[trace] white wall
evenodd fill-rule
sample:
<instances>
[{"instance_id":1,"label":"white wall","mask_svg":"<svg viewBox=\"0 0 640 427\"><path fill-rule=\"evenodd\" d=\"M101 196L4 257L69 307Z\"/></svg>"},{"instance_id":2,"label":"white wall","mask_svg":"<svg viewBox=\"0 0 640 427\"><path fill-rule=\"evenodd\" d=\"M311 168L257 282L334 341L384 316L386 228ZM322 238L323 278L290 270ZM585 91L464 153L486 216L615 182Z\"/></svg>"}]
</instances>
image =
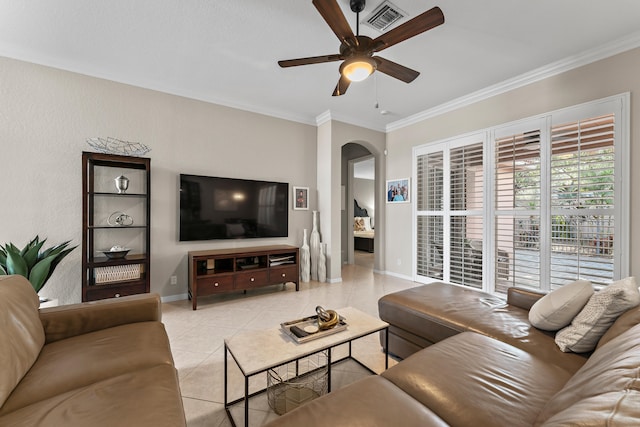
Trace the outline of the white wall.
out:
<instances>
[{"instance_id":1,"label":"white wall","mask_svg":"<svg viewBox=\"0 0 640 427\"><path fill-rule=\"evenodd\" d=\"M349 227L349 235L353 227L351 221L347 222L341 221L342 213L340 209L340 199L341 195L340 186L344 184L342 180L344 170L342 148L345 144L354 143L363 146L376 158L375 165L375 177L385 177L385 168L384 151L386 144L386 137L384 133L363 128L337 121L331 121L331 137L333 166L331 170L331 191L333 203L337 208L332 210L331 238L335 243L332 252L333 259L341 261L342 243L342 225ZM384 234L375 240L375 254L374 269L381 272L384 267ZM376 179L375 205L380 206L384 201L384 179ZM332 278L339 278L342 262L334 262L332 266ZM384 222L384 210L379 210L377 214ZM320 176L317 183L321 183Z\"/></svg>"},{"instance_id":2,"label":"white wall","mask_svg":"<svg viewBox=\"0 0 640 427\"><path fill-rule=\"evenodd\" d=\"M81 151L91 151L85 140L90 137L112 137L149 144L152 169L151 290L164 296L185 295L187 283L187 251L192 250L284 243L301 245L303 228L311 228L311 211L290 211L289 238L213 241L193 243L177 242L179 173L186 173L283 181L293 185L309 187L311 196L316 193L316 127L242 111L0 57L0 200L0 243L12 241L21 247L37 234L55 244L72 238L74 244L81 244ZM80 302L81 297L81 247L63 261L40 294L57 299L62 303ZM168 284L171 275L178 275L178 287ZM317 209L317 199L310 196L310 209Z\"/></svg>"},{"instance_id":3,"label":"white wall","mask_svg":"<svg viewBox=\"0 0 640 427\"><path fill-rule=\"evenodd\" d=\"M385 134L334 120L327 120L318 126L318 174L317 178L320 212L320 232L322 241L327 243L327 280L333 282L341 281L342 255L342 229L341 190L343 170L343 164L342 147L346 144L352 142L362 145L375 156L381 157L385 144ZM376 162L376 176L384 176L384 167L379 166L380 162Z\"/></svg>"},{"instance_id":4,"label":"white wall","mask_svg":"<svg viewBox=\"0 0 640 427\"><path fill-rule=\"evenodd\" d=\"M640 79L637 74L640 69L640 49L636 49L575 69L438 116L387 133L387 179L409 176L412 166L412 148L424 144L574 105L626 92L631 92L631 185L632 191L630 204L631 220L631 274L637 276L640 272L640 225L634 219L640 217L640 194L632 188L640 188L640 148L640 103L637 98L640 93ZM412 204L391 205L386 209L387 253L394 254L387 260L386 271L400 276L413 277L412 252Z\"/></svg>"}]
</instances>

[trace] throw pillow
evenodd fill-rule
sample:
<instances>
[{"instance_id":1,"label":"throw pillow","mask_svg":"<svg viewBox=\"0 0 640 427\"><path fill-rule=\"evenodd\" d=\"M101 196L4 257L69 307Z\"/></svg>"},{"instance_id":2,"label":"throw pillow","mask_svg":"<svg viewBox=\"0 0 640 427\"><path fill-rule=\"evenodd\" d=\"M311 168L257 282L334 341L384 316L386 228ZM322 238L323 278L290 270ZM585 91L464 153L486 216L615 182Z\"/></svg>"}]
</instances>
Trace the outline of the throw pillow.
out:
<instances>
[{"instance_id":1,"label":"throw pillow","mask_svg":"<svg viewBox=\"0 0 640 427\"><path fill-rule=\"evenodd\" d=\"M548 331L557 331L570 324L576 315L580 312L594 292L590 281L583 280L577 280L552 291L537 301L531 308L529 312L529 321L536 328Z\"/></svg>"},{"instance_id":2,"label":"throw pillow","mask_svg":"<svg viewBox=\"0 0 640 427\"><path fill-rule=\"evenodd\" d=\"M354 221L354 230L357 231L365 231L364 222L364 221L362 217L356 217Z\"/></svg>"},{"instance_id":3,"label":"throw pillow","mask_svg":"<svg viewBox=\"0 0 640 427\"><path fill-rule=\"evenodd\" d=\"M640 293L634 277L630 277L614 283L593 294L585 306L567 327L561 330L556 334L555 341L559 348L564 352L572 351L578 353L592 351L596 346L598 342L608 329L622 313L640 304Z\"/></svg>"},{"instance_id":4,"label":"throw pillow","mask_svg":"<svg viewBox=\"0 0 640 427\"><path fill-rule=\"evenodd\" d=\"M369 217L362 217L363 223L364 231L370 231L372 230L371 223L371 218Z\"/></svg>"},{"instance_id":5,"label":"throw pillow","mask_svg":"<svg viewBox=\"0 0 640 427\"><path fill-rule=\"evenodd\" d=\"M609 328L599 341L596 348L597 349L604 345L611 340L625 332L629 329L640 323L640 306L628 310L617 318L617 319Z\"/></svg>"}]
</instances>

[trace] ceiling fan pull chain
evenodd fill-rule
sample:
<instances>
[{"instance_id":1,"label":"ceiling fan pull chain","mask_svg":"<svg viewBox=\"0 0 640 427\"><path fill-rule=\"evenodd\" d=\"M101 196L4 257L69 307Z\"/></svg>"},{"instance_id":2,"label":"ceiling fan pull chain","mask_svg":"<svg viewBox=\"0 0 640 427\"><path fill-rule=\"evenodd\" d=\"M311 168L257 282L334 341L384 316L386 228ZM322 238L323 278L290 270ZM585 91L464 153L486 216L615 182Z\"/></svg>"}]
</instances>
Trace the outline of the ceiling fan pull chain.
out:
<instances>
[{"instance_id":1,"label":"ceiling fan pull chain","mask_svg":"<svg viewBox=\"0 0 640 427\"><path fill-rule=\"evenodd\" d=\"M374 108L377 109L379 108L378 93L378 89L377 76L378 75L374 74L374 78L375 94L375 104Z\"/></svg>"}]
</instances>

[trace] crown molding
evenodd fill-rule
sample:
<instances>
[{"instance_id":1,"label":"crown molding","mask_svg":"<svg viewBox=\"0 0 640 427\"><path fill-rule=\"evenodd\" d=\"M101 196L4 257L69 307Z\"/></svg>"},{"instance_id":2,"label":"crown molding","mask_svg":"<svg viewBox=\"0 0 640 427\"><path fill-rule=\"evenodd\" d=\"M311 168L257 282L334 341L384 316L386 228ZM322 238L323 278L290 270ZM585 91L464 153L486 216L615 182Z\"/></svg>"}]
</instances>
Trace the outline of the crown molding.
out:
<instances>
[{"instance_id":1,"label":"crown molding","mask_svg":"<svg viewBox=\"0 0 640 427\"><path fill-rule=\"evenodd\" d=\"M453 100L432 108L388 124L385 131L389 132L400 129L431 118L435 117L498 95L545 79L633 49L640 46L640 31L628 36L552 63L523 74Z\"/></svg>"},{"instance_id":2,"label":"crown molding","mask_svg":"<svg viewBox=\"0 0 640 427\"><path fill-rule=\"evenodd\" d=\"M366 123L362 121L354 120L352 118L342 115L336 114L330 110L326 110L326 111L316 116L315 121L316 126L319 126L327 122L332 120L337 121L351 125L361 127L367 129L384 133L385 131L385 124L380 124L376 125L371 123Z\"/></svg>"},{"instance_id":3,"label":"crown molding","mask_svg":"<svg viewBox=\"0 0 640 427\"><path fill-rule=\"evenodd\" d=\"M316 126L319 126L329 121L332 119L331 112L330 110L326 110L326 111L316 116L315 121Z\"/></svg>"}]
</instances>

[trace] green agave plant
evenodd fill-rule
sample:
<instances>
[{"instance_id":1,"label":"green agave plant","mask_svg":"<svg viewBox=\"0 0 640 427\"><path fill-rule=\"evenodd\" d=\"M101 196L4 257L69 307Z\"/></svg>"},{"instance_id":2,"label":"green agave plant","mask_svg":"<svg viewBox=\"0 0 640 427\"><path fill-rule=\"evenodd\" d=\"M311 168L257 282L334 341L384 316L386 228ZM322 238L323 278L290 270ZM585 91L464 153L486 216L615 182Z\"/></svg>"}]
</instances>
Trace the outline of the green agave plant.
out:
<instances>
[{"instance_id":1,"label":"green agave plant","mask_svg":"<svg viewBox=\"0 0 640 427\"><path fill-rule=\"evenodd\" d=\"M40 291L51 276L59 262L73 250L78 246L69 247L70 240L42 251L41 250L47 238L40 240L38 235L23 248L21 250L12 243L7 243L3 246L0 246L0 275L11 275L15 274L24 276L29 280L36 292Z\"/></svg>"}]
</instances>

